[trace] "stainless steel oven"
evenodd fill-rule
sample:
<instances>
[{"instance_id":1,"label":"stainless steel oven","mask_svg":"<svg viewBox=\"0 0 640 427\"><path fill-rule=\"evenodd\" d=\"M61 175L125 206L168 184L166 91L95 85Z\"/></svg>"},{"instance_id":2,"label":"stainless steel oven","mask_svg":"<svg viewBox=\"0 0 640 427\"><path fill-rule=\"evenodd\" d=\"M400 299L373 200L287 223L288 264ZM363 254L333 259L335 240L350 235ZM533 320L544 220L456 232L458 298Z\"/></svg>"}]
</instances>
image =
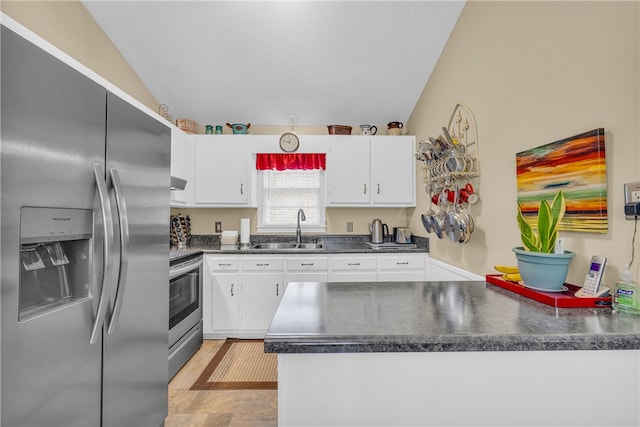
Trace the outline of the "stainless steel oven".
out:
<instances>
[{"instance_id":1,"label":"stainless steel oven","mask_svg":"<svg viewBox=\"0 0 640 427\"><path fill-rule=\"evenodd\" d=\"M201 345L203 339L202 316L202 286L203 272L202 268L203 260L202 253L182 257L170 260L169 287L169 379L171 379L198 349Z\"/></svg>"}]
</instances>

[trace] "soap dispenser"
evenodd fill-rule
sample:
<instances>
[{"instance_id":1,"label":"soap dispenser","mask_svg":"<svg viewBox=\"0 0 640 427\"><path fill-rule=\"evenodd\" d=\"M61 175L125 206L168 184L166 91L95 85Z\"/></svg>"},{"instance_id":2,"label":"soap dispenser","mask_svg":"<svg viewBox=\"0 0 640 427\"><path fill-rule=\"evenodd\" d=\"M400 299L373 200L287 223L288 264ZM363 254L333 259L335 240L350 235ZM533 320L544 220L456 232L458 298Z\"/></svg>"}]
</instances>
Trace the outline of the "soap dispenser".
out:
<instances>
[{"instance_id":1,"label":"soap dispenser","mask_svg":"<svg viewBox=\"0 0 640 427\"><path fill-rule=\"evenodd\" d=\"M621 279L617 281L614 287L613 301L612 305L614 310L622 312L640 315L640 285L632 280L632 275L630 269L624 269Z\"/></svg>"}]
</instances>

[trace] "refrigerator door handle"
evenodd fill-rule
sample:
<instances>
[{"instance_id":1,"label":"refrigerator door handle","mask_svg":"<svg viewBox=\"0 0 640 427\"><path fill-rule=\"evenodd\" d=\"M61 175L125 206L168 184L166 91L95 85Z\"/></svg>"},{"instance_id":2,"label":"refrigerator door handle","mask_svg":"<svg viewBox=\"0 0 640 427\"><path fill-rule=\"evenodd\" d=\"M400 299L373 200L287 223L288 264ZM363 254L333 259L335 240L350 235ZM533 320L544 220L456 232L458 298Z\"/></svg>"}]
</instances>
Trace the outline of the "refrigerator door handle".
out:
<instances>
[{"instance_id":1,"label":"refrigerator door handle","mask_svg":"<svg viewBox=\"0 0 640 427\"><path fill-rule=\"evenodd\" d=\"M98 335L104 323L107 306L107 291L111 267L111 260L110 255L113 239L113 224L111 207L105 177L105 173L102 164L94 163L93 168L101 211L103 225L104 237L102 283L97 310L90 338L90 344L95 344L98 340Z\"/></svg>"},{"instance_id":2,"label":"refrigerator door handle","mask_svg":"<svg viewBox=\"0 0 640 427\"><path fill-rule=\"evenodd\" d=\"M125 200L123 196L122 187L117 169L113 168L109 170L113 187L118 215L120 235L120 257L119 270L116 282L116 290L114 304L111 316L107 330L108 334L113 334L120 314L125 289L129 255L129 241L130 237L127 210Z\"/></svg>"}]
</instances>

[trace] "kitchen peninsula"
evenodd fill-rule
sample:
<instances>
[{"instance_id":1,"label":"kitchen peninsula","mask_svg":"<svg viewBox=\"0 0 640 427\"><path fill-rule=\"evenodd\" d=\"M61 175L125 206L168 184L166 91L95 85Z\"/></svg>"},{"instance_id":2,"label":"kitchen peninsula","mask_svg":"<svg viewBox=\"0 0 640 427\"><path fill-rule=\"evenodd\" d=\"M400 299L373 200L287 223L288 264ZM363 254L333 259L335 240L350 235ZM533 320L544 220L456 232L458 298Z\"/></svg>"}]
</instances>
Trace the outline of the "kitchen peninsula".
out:
<instances>
[{"instance_id":1,"label":"kitchen peninsula","mask_svg":"<svg viewBox=\"0 0 640 427\"><path fill-rule=\"evenodd\" d=\"M279 425L640 425L640 317L615 313L609 308L559 309L539 303L484 282L448 282L290 283L265 337L265 351L278 354L278 403Z\"/></svg>"}]
</instances>

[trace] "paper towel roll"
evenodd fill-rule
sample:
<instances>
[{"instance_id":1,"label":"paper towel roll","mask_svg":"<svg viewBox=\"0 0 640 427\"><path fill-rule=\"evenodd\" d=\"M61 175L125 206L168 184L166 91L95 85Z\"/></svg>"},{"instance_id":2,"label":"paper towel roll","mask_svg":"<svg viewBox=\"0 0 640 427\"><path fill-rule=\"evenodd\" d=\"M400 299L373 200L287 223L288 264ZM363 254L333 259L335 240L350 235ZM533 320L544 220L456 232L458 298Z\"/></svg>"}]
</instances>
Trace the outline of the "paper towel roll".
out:
<instances>
[{"instance_id":1,"label":"paper towel roll","mask_svg":"<svg viewBox=\"0 0 640 427\"><path fill-rule=\"evenodd\" d=\"M241 218L240 237L240 243L249 243L250 239L250 218Z\"/></svg>"}]
</instances>

